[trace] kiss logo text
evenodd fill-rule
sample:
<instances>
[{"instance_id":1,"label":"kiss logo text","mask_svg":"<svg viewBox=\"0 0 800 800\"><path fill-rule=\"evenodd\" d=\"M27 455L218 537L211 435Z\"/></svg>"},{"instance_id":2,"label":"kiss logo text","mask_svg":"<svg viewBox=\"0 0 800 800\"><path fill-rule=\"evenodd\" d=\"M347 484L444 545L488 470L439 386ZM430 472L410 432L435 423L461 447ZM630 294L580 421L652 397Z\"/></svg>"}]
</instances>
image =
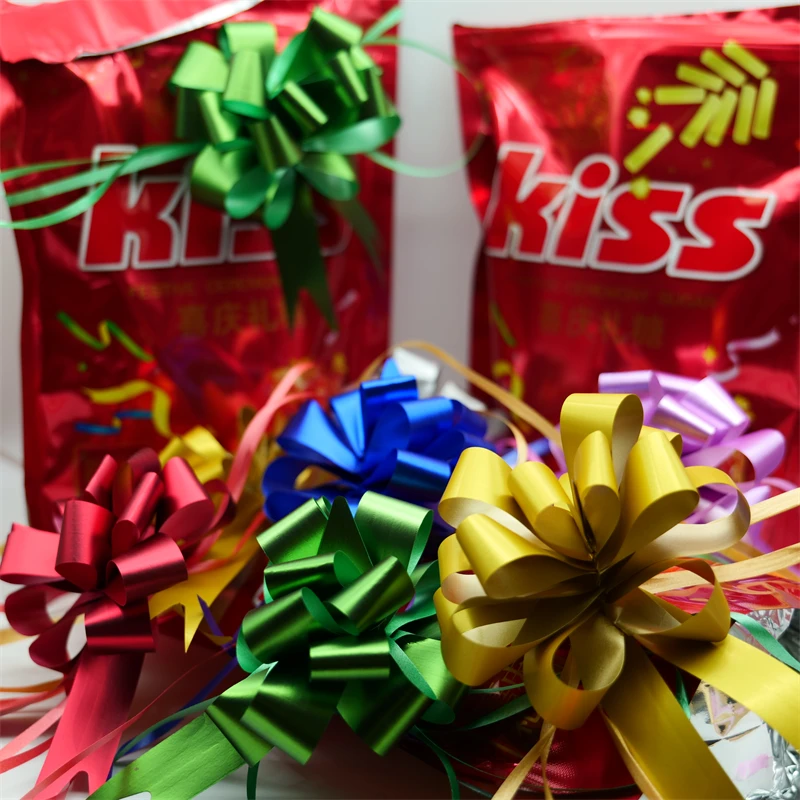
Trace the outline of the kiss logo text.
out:
<instances>
[{"instance_id":1,"label":"kiss logo text","mask_svg":"<svg viewBox=\"0 0 800 800\"><path fill-rule=\"evenodd\" d=\"M636 274L650 273L663 269L672 277L708 281L734 281L754 271L763 257L763 244L758 231L767 227L775 209L776 195L770 191L740 188L715 188L696 193L691 184L637 179L643 192L629 182L618 184L620 167L610 155L596 153L581 160L570 175L540 172L544 154L540 147L523 143L506 143L500 148L492 193L485 218L486 254L507 259ZM675 226L682 222L684 234Z\"/></svg>"}]
</instances>

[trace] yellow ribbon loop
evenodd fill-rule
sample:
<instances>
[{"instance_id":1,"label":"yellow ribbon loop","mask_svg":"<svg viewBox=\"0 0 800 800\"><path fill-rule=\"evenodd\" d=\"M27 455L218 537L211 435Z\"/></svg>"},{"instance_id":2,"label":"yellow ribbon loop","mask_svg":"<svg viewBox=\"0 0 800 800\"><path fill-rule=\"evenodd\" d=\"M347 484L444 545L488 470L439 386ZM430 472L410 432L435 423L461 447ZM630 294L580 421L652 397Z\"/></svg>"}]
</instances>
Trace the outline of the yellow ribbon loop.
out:
<instances>
[{"instance_id":1,"label":"yellow ribbon loop","mask_svg":"<svg viewBox=\"0 0 800 800\"><path fill-rule=\"evenodd\" d=\"M192 468L198 479L202 483L223 477L227 463L231 459L230 455L209 430L201 426L196 426L182 436L174 436L160 452L159 457L162 467L171 457L183 457Z\"/></svg>"},{"instance_id":2,"label":"yellow ribbon loop","mask_svg":"<svg viewBox=\"0 0 800 800\"><path fill-rule=\"evenodd\" d=\"M226 528L207 553L207 559L218 564L212 569L193 571L186 580L153 595L149 601L150 616L154 619L172 609L179 609L184 618L184 646L187 651L204 618L202 603L210 607L239 573L245 569L258 550L255 539L242 543L241 538L260 510L261 502L258 480L265 464L265 455L260 447L256 453L248 482L239 503L237 516ZM184 458L202 483L223 478L229 466L231 456L208 429L198 426L181 436L174 436L160 452L159 457L162 464L176 456Z\"/></svg>"},{"instance_id":3,"label":"yellow ribbon loop","mask_svg":"<svg viewBox=\"0 0 800 800\"><path fill-rule=\"evenodd\" d=\"M440 514L457 529L439 548L442 585L435 598L446 665L461 682L477 686L522 656L525 686L533 707L547 723L564 730L579 727L596 708L601 708L621 752L647 789L666 799L695 796L702 784L704 797L736 797L734 787L682 713L679 705L644 653L648 650L732 694L795 744L800 743L800 695L797 675L777 660L729 637L730 613L716 570L697 555L731 546L745 535L752 515L745 497L726 474L712 467L684 467L680 459L681 437L642 427L642 404L636 395L571 395L562 407L561 436L568 472L559 479L545 464L527 462L512 469L498 456L484 448L464 451L441 501ZM713 589L700 612L690 615L648 590L676 567ZM705 524L684 523L697 507L700 488L710 486L737 494L729 515ZM763 691L739 675L770 674L769 686L784 686L786 691ZM558 659L568 644L572 675L558 674ZM672 763L673 746L692 757L692 769ZM651 713L659 714L670 731L650 722Z\"/></svg>"}]
</instances>

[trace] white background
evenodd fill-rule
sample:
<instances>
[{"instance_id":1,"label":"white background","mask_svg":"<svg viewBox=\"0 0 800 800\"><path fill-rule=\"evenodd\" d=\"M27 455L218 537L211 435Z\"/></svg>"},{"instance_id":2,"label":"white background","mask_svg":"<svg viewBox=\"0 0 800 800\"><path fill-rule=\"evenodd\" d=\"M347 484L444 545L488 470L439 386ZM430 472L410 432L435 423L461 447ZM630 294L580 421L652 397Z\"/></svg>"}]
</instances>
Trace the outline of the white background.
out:
<instances>
[{"instance_id":1,"label":"white background","mask_svg":"<svg viewBox=\"0 0 800 800\"><path fill-rule=\"evenodd\" d=\"M436 180L396 178L393 272L392 341L414 338L431 340L463 361L467 359L472 274L480 227L471 207L464 171ZM450 52L450 28L453 23L488 26L502 26L590 16L637 15L743 9L759 4L754 0L561 0L557 3L538 0L405 0L402 35ZM337 766L346 758L346 743L337 735L327 737L324 755L316 761L315 781L288 761L270 756L262 767L260 797L365 797L385 795L382 781L387 781L392 797L445 796L446 786L439 777L402 753L383 761L359 754L359 765L364 771L350 790ZM397 156L408 162L432 166L453 162L461 149L455 76L445 65L415 50L401 50L398 105L404 122L397 140ZM12 521L24 522L25 514L21 466L22 456L19 338L21 287L16 250L11 232L0 231L0 520L0 536L4 536ZM7 800L20 796L32 783L42 759L0 778L0 798ZM2 684L25 683L39 679L28 672L20 675L25 656L24 643L4 649ZM243 798L243 774L238 775L205 796L212 798ZM777 0L770 5L791 5L793 0ZM4 201L0 213L8 215Z\"/></svg>"}]
</instances>

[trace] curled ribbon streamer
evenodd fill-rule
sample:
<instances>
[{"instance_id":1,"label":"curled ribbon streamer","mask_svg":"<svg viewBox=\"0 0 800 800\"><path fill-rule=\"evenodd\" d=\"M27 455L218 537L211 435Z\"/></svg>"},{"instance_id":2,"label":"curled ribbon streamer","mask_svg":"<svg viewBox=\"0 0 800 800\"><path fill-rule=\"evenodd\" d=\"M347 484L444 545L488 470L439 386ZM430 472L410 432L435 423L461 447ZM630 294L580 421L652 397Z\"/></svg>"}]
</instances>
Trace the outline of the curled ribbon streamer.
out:
<instances>
[{"instance_id":1,"label":"curled ribbon streamer","mask_svg":"<svg viewBox=\"0 0 800 800\"><path fill-rule=\"evenodd\" d=\"M40 754L45 748L34 747L20 754L20 752L55 725L63 714L66 701L64 700L46 713L42 717L0 749L0 774L12 769L20 763L24 763ZM51 745L51 740L47 740L47 746Z\"/></svg>"},{"instance_id":2,"label":"curled ribbon streamer","mask_svg":"<svg viewBox=\"0 0 800 800\"><path fill-rule=\"evenodd\" d=\"M97 739L85 745L60 767L25 794L22 800L32 800L44 796L50 796L50 788L61 782L62 777L66 776L79 764L113 742L115 746L125 732L142 721L150 722L154 716L153 711L162 708L164 701L172 697L174 693L182 689L184 684L211 665L216 664L223 658L229 658L228 654L223 648L205 661L195 665L174 681L146 706L131 717Z\"/></svg>"},{"instance_id":3,"label":"curled ribbon streamer","mask_svg":"<svg viewBox=\"0 0 800 800\"><path fill-rule=\"evenodd\" d=\"M247 566L258 549L255 541L243 539L243 530L259 515L262 499L258 487L265 465L266 456L259 444L266 428L279 408L299 397L287 394L295 381L310 365L304 362L288 370L264 407L257 414L243 435L229 480L232 493L238 500L236 517L207 552L200 553L202 545L194 550L188 560L189 576L187 580L158 592L149 599L150 616L154 619L173 608L183 609L185 648L188 648L203 618L203 603L212 604L228 584ZM208 430L198 427L179 437L174 437L159 455L162 466L175 457L184 458L202 482L220 480L231 457ZM4 759L2 769L10 769L37 755L52 744L50 739L39 750L33 749L14 759ZM107 745L113 753L116 743ZM206 555L205 559L198 562L198 555ZM209 536L204 542L213 541Z\"/></svg>"},{"instance_id":4,"label":"curled ribbon streamer","mask_svg":"<svg viewBox=\"0 0 800 800\"><path fill-rule=\"evenodd\" d=\"M419 566L419 560L432 526L432 511L370 492L365 494L354 517L344 498L311 500L259 536L259 543L271 560L264 573L266 604L247 614L236 646L241 667L251 675L222 694L200 717L138 759L91 796L101 800L148 790L153 800L191 798L246 762L253 769L272 747L277 747L304 764L310 757L332 717L337 713L376 752L385 753L418 718L445 724L453 719L452 707L464 689L445 669L439 640L428 630L435 615L432 596L439 583L435 565ZM191 751L197 755L188 761L177 755Z\"/></svg>"},{"instance_id":5,"label":"curled ribbon streamer","mask_svg":"<svg viewBox=\"0 0 800 800\"><path fill-rule=\"evenodd\" d=\"M117 386L101 389L83 388L84 392L92 402L103 405L116 405L148 393L152 394L152 403L151 408L153 424L156 431L164 437L172 438L174 435L170 425L170 416L171 400L167 392L160 387L146 380L136 379Z\"/></svg>"},{"instance_id":6,"label":"curled ribbon streamer","mask_svg":"<svg viewBox=\"0 0 800 800\"><path fill-rule=\"evenodd\" d=\"M139 360L147 363L153 361L153 355L142 348L118 325L112 320L102 320L97 327L99 336L95 337L81 326L64 311L59 311L56 316L58 320L75 338L97 351L102 351L111 346L112 337L118 341L129 353Z\"/></svg>"},{"instance_id":7,"label":"curled ribbon streamer","mask_svg":"<svg viewBox=\"0 0 800 800\"><path fill-rule=\"evenodd\" d=\"M141 450L122 465L106 455L79 497L66 501L59 534L13 524L0 566L0 579L25 587L8 596L5 611L13 629L35 638L29 649L32 661L72 676L66 704L40 775L42 781L83 746L126 718L137 683L144 653L155 649L155 632L148 610L148 597L187 579L187 559L198 539L218 525L228 505L224 500L219 512L185 460L177 457L166 460L163 469L154 450ZM112 742L79 766L66 783L78 772L86 773L91 788L100 784L107 774L117 742ZM86 647L73 659L67 654L67 638L78 616L85 619ZM47 615L47 601L62 593L76 593L75 603L56 623ZM87 716L87 704L99 711Z\"/></svg>"},{"instance_id":8,"label":"curled ribbon streamer","mask_svg":"<svg viewBox=\"0 0 800 800\"><path fill-rule=\"evenodd\" d=\"M344 494L354 505L367 489L417 502L437 502L450 478L453 464L465 448L475 446L492 447L485 441L486 423L481 416L454 399L439 397L420 399L416 378L400 374L394 359L384 362L379 378L362 382L358 387L332 398L328 414L316 400L308 401L289 422L277 441L286 454L274 460L264 472L263 491L266 496L265 512L272 519L281 519L312 497L334 497Z\"/></svg>"},{"instance_id":9,"label":"curled ribbon streamer","mask_svg":"<svg viewBox=\"0 0 800 800\"><path fill-rule=\"evenodd\" d=\"M800 744L800 697L795 673L770 656L728 635L730 612L711 564L695 556L730 546L744 535L752 519L748 502L728 474L709 466L683 466L680 436L643 426L643 405L635 394L570 395L561 411L561 435L567 472L560 480L543 463L527 462L513 469L488 450L470 449L462 454L438 510L457 531L439 547L442 587L435 596L445 662L457 680L476 687L522 656L525 685L533 709L555 728L576 729L599 706L626 758L633 758L653 797L736 797L736 790L685 716L679 704L648 659L646 649L723 690L756 713L791 742ZM642 587L649 580L676 566L713 586L710 597L700 612L691 616ZM711 486L732 493L736 499L729 515L700 525L684 522L696 509L700 489ZM579 680L573 686L555 671L557 653L568 642ZM509 798L524 775L517 775L499 794ZM783 504L800 505L797 495Z\"/></svg>"}]
</instances>

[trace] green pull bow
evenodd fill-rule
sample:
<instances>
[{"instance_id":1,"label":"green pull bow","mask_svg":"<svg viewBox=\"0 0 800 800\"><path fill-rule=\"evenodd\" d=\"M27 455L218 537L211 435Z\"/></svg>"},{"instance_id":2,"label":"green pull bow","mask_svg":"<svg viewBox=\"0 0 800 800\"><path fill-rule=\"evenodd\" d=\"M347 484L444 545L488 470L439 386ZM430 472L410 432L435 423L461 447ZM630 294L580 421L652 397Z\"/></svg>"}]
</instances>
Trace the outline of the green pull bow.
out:
<instances>
[{"instance_id":1,"label":"green pull bow","mask_svg":"<svg viewBox=\"0 0 800 800\"><path fill-rule=\"evenodd\" d=\"M275 56L276 30L270 23L232 23L221 26L217 48L202 42L191 42L171 77L170 85L177 94L176 134L180 139L201 140L206 144L191 166L192 195L236 218L258 217L271 231L289 316L291 322L300 290L305 287L330 324L336 324L325 273L312 201L312 189L334 203L367 242L374 236L356 199L359 188L356 173L347 156L377 150L392 139L401 122L381 85L379 68L360 46L364 36L358 26L320 9L314 9L306 29L293 38L281 54Z\"/></svg>"},{"instance_id":2,"label":"green pull bow","mask_svg":"<svg viewBox=\"0 0 800 800\"><path fill-rule=\"evenodd\" d=\"M448 673L442 658L432 596L439 584L437 564L418 566L432 523L432 511L368 491L361 500L354 518L345 499L310 501L258 537L271 562L264 572L265 604L247 614L236 645L240 666L251 675L221 694L203 715L132 763L91 796L103 800L149 791L153 800L191 798L245 762L253 769L274 746L304 764L310 757L333 716L338 713L371 749L384 755L418 719L444 725L454 720L453 708L465 688Z\"/></svg>"}]
</instances>

